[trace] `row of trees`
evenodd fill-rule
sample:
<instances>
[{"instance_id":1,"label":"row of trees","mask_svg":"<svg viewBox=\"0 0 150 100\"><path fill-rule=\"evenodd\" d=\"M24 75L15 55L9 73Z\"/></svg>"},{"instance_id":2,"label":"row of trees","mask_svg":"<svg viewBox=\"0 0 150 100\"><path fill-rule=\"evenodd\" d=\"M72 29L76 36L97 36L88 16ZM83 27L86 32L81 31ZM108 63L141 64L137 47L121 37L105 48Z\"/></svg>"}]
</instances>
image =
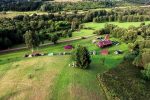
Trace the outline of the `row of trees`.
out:
<instances>
[{"instance_id":1,"label":"row of trees","mask_svg":"<svg viewBox=\"0 0 150 100\"><path fill-rule=\"evenodd\" d=\"M0 11L11 11L9 10L14 11L32 11L40 9L40 8L42 4L42 2L18 2L4 1L0 1L0 6L1 4L0 9Z\"/></svg>"},{"instance_id":2,"label":"row of trees","mask_svg":"<svg viewBox=\"0 0 150 100\"><path fill-rule=\"evenodd\" d=\"M83 2L21 2L5 1L0 1L0 5L3 5L1 6L0 7L0 11L6 11L10 10L17 11L28 11L39 10L53 12L65 10L84 10L93 9L105 7L112 7L117 6L115 5L119 3L120 5L120 2L105 1L95 2L85 2L87 1Z\"/></svg>"},{"instance_id":3,"label":"row of trees","mask_svg":"<svg viewBox=\"0 0 150 100\"><path fill-rule=\"evenodd\" d=\"M111 15L109 16L102 16L93 18L93 22L99 22L97 23L102 22L110 22L114 21L123 22L136 22L149 21L150 20L150 16L146 15L137 16L135 15L130 15L120 16L122 15L116 16Z\"/></svg>"},{"instance_id":4,"label":"row of trees","mask_svg":"<svg viewBox=\"0 0 150 100\"><path fill-rule=\"evenodd\" d=\"M123 9L115 8L117 9L113 9L110 11L103 10L93 11L88 11L85 15L83 19L84 22L92 22L90 21L99 22L114 21L121 21L119 22L123 21L121 22L130 21L128 22L135 21L139 21L150 20L150 19L149 15L150 11L148 8L142 9L144 8L130 9Z\"/></svg>"},{"instance_id":5,"label":"row of trees","mask_svg":"<svg viewBox=\"0 0 150 100\"><path fill-rule=\"evenodd\" d=\"M120 2L105 1L95 2L85 2L87 1L83 2L31 2L33 1L29 2L22 2L6 1L0 1L0 11L6 11L10 10L15 11L28 11L39 10L53 12L65 10L83 10L94 9L104 7L112 7L117 6L115 5L119 3L120 5Z\"/></svg>"},{"instance_id":6,"label":"row of trees","mask_svg":"<svg viewBox=\"0 0 150 100\"><path fill-rule=\"evenodd\" d=\"M108 7L112 7L116 6L116 4L117 2L106 1L104 2L105 1L102 1L98 2L68 2L54 3L45 3L41 6L40 10L42 11L46 11L53 12L60 11L65 10L63 11L74 10L85 10L92 9L101 8Z\"/></svg>"}]
</instances>

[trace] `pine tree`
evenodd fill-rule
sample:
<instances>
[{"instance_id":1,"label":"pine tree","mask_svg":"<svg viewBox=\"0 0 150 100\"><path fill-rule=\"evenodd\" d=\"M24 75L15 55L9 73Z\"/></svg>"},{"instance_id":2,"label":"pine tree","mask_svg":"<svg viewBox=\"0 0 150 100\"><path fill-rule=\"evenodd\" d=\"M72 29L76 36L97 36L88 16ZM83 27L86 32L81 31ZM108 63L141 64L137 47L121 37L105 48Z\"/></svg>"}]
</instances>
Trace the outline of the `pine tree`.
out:
<instances>
[{"instance_id":1,"label":"pine tree","mask_svg":"<svg viewBox=\"0 0 150 100\"><path fill-rule=\"evenodd\" d=\"M82 68L80 69L85 69L89 68L91 61L89 53L86 47L82 46L79 45L76 50L75 55L75 59L77 67Z\"/></svg>"}]
</instances>

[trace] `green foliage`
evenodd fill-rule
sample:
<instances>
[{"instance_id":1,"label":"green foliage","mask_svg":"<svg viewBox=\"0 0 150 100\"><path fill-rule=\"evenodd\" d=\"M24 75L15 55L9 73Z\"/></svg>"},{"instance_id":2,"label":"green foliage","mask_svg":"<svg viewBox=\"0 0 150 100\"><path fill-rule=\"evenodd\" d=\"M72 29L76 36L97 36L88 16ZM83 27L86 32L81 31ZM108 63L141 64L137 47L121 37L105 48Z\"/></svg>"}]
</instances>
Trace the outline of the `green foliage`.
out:
<instances>
[{"instance_id":1,"label":"green foliage","mask_svg":"<svg viewBox=\"0 0 150 100\"><path fill-rule=\"evenodd\" d=\"M111 33L113 36L114 37L118 38L122 37L125 33L126 30L123 28L117 27L113 29Z\"/></svg>"},{"instance_id":2,"label":"green foliage","mask_svg":"<svg viewBox=\"0 0 150 100\"><path fill-rule=\"evenodd\" d=\"M1 36L0 42L2 45L1 44L0 49L5 49L9 47L13 46L17 44L22 44L24 42L23 35L26 31L30 30L34 32L39 35L39 38L42 43L44 43L44 41L48 39L47 37L48 33L52 34L53 33L59 32L63 30L67 30L71 28L71 26L70 22L66 21L61 21L52 15L51 14L47 15L41 15L33 14L32 16L24 15L20 15L15 17L11 19L5 18L1 19L0 24L0 38ZM59 35L59 37L62 37L62 35ZM66 36L68 35L67 33ZM53 17L54 19L52 19ZM55 19L55 21L53 20Z\"/></svg>"},{"instance_id":3,"label":"green foliage","mask_svg":"<svg viewBox=\"0 0 150 100\"><path fill-rule=\"evenodd\" d=\"M56 44L59 38L57 34L52 34L51 37L51 41L55 44Z\"/></svg>"},{"instance_id":4,"label":"green foliage","mask_svg":"<svg viewBox=\"0 0 150 100\"><path fill-rule=\"evenodd\" d=\"M70 29L68 32L68 37L72 37L72 31Z\"/></svg>"},{"instance_id":5,"label":"green foliage","mask_svg":"<svg viewBox=\"0 0 150 100\"><path fill-rule=\"evenodd\" d=\"M42 2L14 2L18 0L1 0L0 5L3 5L1 6L0 7L0 11L11 11L9 10L14 11L29 11L38 10L39 8L42 4Z\"/></svg>"},{"instance_id":6,"label":"green foliage","mask_svg":"<svg viewBox=\"0 0 150 100\"><path fill-rule=\"evenodd\" d=\"M117 26L113 24L107 24L106 22L105 26L105 30L107 30L107 34L111 34L114 28L118 27Z\"/></svg>"},{"instance_id":7,"label":"green foliage","mask_svg":"<svg viewBox=\"0 0 150 100\"><path fill-rule=\"evenodd\" d=\"M72 21L71 26L71 30L73 30L78 29L79 25L79 20L77 18L73 18Z\"/></svg>"},{"instance_id":8,"label":"green foliage","mask_svg":"<svg viewBox=\"0 0 150 100\"><path fill-rule=\"evenodd\" d=\"M150 63L146 65L144 70L141 70L141 72L143 76L144 79L146 80L150 80Z\"/></svg>"},{"instance_id":9,"label":"green foliage","mask_svg":"<svg viewBox=\"0 0 150 100\"><path fill-rule=\"evenodd\" d=\"M67 37L68 31L66 30L64 30L62 34L64 36L62 37Z\"/></svg>"},{"instance_id":10,"label":"green foliage","mask_svg":"<svg viewBox=\"0 0 150 100\"><path fill-rule=\"evenodd\" d=\"M28 49L32 49L32 50L40 45L39 35L38 37L37 33L33 32L30 30L29 31L25 31L27 32L24 34L25 43Z\"/></svg>"},{"instance_id":11,"label":"green foliage","mask_svg":"<svg viewBox=\"0 0 150 100\"><path fill-rule=\"evenodd\" d=\"M124 60L127 61L133 61L136 57L138 54L139 53L135 51L130 53L129 53L124 56Z\"/></svg>"},{"instance_id":12,"label":"green foliage","mask_svg":"<svg viewBox=\"0 0 150 100\"><path fill-rule=\"evenodd\" d=\"M122 37L122 40L125 41L126 41L129 42L127 41L131 42L135 42L137 38L138 35L136 30L130 29L129 31L128 29Z\"/></svg>"},{"instance_id":13,"label":"green foliage","mask_svg":"<svg viewBox=\"0 0 150 100\"><path fill-rule=\"evenodd\" d=\"M108 71L102 74L99 74L99 79L103 86L106 91L104 92L111 97L109 100L116 100L116 98L122 100L149 100L150 94L149 95L150 89L149 82L142 79L140 78L141 74L140 70L131 64L130 61L125 61L127 62L122 62L118 67L111 69Z\"/></svg>"},{"instance_id":14,"label":"green foliage","mask_svg":"<svg viewBox=\"0 0 150 100\"><path fill-rule=\"evenodd\" d=\"M75 59L77 67L82 68L80 69L85 69L89 68L91 61L89 52L86 47L79 45L76 50L75 53Z\"/></svg>"},{"instance_id":15,"label":"green foliage","mask_svg":"<svg viewBox=\"0 0 150 100\"><path fill-rule=\"evenodd\" d=\"M137 57L136 56L133 62L133 66L134 65L138 67L143 67L142 56L140 53Z\"/></svg>"}]
</instances>

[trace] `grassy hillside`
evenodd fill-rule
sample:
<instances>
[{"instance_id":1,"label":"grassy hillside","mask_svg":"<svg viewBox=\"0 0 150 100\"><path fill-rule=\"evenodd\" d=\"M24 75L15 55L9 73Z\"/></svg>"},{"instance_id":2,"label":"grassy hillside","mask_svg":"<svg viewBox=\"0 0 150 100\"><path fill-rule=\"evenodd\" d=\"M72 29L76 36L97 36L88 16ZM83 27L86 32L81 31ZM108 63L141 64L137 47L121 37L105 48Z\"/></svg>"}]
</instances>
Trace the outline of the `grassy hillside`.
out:
<instances>
[{"instance_id":1,"label":"grassy hillside","mask_svg":"<svg viewBox=\"0 0 150 100\"><path fill-rule=\"evenodd\" d=\"M35 99L42 100L50 100L48 99L55 100L73 100L84 99L91 100L92 98L97 99L103 98L103 100L105 100L105 96L103 95L101 90L97 84L96 75L98 72L102 72L106 69L102 66L98 66L98 62L94 62L91 66L92 66L90 70L82 70L70 67L68 65L70 61L68 56L58 56L54 57L41 57L37 58L25 59L21 61L11 63L2 65L0 65L0 82L1 80L0 87L0 100L14 99L17 100L31 100Z\"/></svg>"},{"instance_id":2,"label":"grassy hillside","mask_svg":"<svg viewBox=\"0 0 150 100\"><path fill-rule=\"evenodd\" d=\"M22 51L5 55L1 55L0 58L1 62L0 67L0 82L1 80L0 87L1 85L0 92L0 99L13 99L17 100L22 99L26 100L30 99L30 100L38 98L40 100L46 99L59 100L78 100L80 99L85 100L85 99L89 100L94 99L94 100L103 98L103 100L105 100L105 96L97 83L96 75L99 73L102 73L107 70L114 67L122 61L122 59L123 55L117 56L119 55L114 55L113 52L116 48L121 48L125 50L127 49L125 44L121 44L120 46L116 47L112 47L109 49L111 53L109 56L99 56L101 55L92 56L92 61L91 68L88 70L83 70L76 68L69 67L68 64L72 62L69 56L60 56L48 57L48 56L33 58L24 58L22 57L25 52L26 51ZM96 46L91 43L92 38L84 40L80 40L73 42L69 43L72 44L84 44L91 50L95 50L99 51L100 49ZM41 49L41 51L54 52L58 52L63 51L63 46L67 44L59 44L59 45ZM104 59L105 57L105 61L103 65L102 60L103 59Z\"/></svg>"}]
</instances>

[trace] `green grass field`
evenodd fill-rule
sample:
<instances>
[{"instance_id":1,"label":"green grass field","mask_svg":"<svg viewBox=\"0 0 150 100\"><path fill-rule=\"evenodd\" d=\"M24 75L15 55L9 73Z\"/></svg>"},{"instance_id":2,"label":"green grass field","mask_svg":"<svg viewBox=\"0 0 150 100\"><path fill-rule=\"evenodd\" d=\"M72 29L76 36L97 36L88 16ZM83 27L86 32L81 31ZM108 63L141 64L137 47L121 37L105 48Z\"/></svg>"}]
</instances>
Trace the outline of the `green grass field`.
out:
<instances>
[{"instance_id":1,"label":"green grass field","mask_svg":"<svg viewBox=\"0 0 150 100\"><path fill-rule=\"evenodd\" d=\"M126 22L122 23L118 22L108 22L108 24L112 24L117 25L120 27L124 28L128 28L129 26L133 26L137 27L140 26L141 22ZM90 27L97 30L98 29L99 29L103 28L106 23L98 23L90 22L92 23L87 23L83 24L87 27ZM150 21L146 21L145 24L150 24Z\"/></svg>"},{"instance_id":2,"label":"green grass field","mask_svg":"<svg viewBox=\"0 0 150 100\"><path fill-rule=\"evenodd\" d=\"M26 50L18 51L10 53L0 55L0 100L6 100L10 99L19 100L31 100L35 99L42 100L50 100L48 99L55 100L92 100L90 99L97 100L104 100L106 99L101 87L99 85L96 77L98 73L103 73L108 70L116 67L122 60L128 49L128 45L124 43L117 39L111 37L111 40L116 40L120 42L120 45L116 46L109 47L105 48L108 49L110 53L109 55L105 56L100 55L100 51L103 49L98 48L96 45L92 44L92 40L96 38L95 37L91 37L89 38L80 40L72 41L68 43L63 43L40 48L39 51L42 52L47 53L52 52L56 53L66 51L62 48L66 45L71 44L75 46L79 44L82 45L86 46L90 51L95 49L98 53L98 55L92 56L92 61L90 69L86 70L79 69L77 68L73 68L68 66L72 61L70 60L70 56L53 56L51 57L47 56L31 58L23 58L24 54L29 52L31 51ZM92 27L94 30L86 30L84 29L78 32L74 32L74 36L80 36L91 35L93 31L97 29L104 27L104 23L86 23L85 25L88 27ZM115 56L114 51L119 49L124 51L124 54L120 55L116 55ZM130 23L115 23L122 26L121 24L128 25L123 27L126 27L132 24ZM136 23L132 23L133 26ZM104 63L103 64L103 60L105 59Z\"/></svg>"},{"instance_id":3,"label":"green grass field","mask_svg":"<svg viewBox=\"0 0 150 100\"><path fill-rule=\"evenodd\" d=\"M96 55L97 56L92 56L92 61L91 68L88 70L83 70L76 68L69 67L68 64L72 62L69 58L71 57L67 56L60 56L48 57L48 56L32 58L23 58L23 56L27 51L22 51L6 54L1 55L0 58L0 82L1 80L0 87L1 85L0 92L0 99L13 99L17 100L22 99L30 99L30 100L36 97L39 97L39 100L47 99L58 100L76 100L83 99L81 100L101 99L105 100L105 96L102 91L97 82L96 76L98 73L102 73L107 70L114 67L119 64L122 60L123 55L117 55L113 54L114 50L119 49L119 48L125 51L127 50L127 48L126 44L122 43L122 44L118 46L109 47L110 55L106 56ZM94 37L87 39L74 41L70 43L69 44L77 45L78 44L84 44L84 46L88 47L89 50L93 50L100 51L101 49L91 43ZM68 44L69 43L61 43L63 44L58 44L55 46L50 46L46 48L41 48L40 51L45 52L64 52L63 47L63 46ZM103 65L101 60L104 59L105 57L105 62ZM35 91L40 91L38 92Z\"/></svg>"}]
</instances>

